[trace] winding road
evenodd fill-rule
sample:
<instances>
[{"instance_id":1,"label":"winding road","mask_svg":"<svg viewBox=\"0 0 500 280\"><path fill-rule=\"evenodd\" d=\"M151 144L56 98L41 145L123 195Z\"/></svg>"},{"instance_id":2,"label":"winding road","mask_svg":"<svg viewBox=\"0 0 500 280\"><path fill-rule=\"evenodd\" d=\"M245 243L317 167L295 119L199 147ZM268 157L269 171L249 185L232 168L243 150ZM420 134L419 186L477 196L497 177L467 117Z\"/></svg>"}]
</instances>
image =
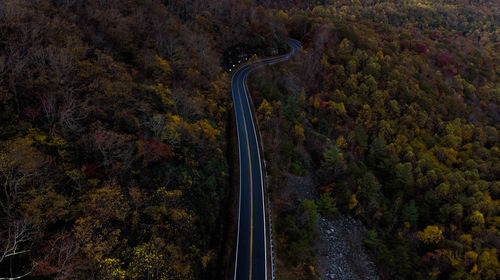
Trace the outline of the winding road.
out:
<instances>
[{"instance_id":1,"label":"winding road","mask_svg":"<svg viewBox=\"0 0 500 280\"><path fill-rule=\"evenodd\" d=\"M295 40L289 40L288 43L292 50L286 55L261 60L242 66L236 70L232 78L232 93L237 126L240 169L240 184L238 230L234 280L253 279L267 279L267 258L266 219L264 197L263 178L258 140L251 110L246 83L248 75L254 70L264 66L286 61L301 47L301 43Z\"/></svg>"}]
</instances>

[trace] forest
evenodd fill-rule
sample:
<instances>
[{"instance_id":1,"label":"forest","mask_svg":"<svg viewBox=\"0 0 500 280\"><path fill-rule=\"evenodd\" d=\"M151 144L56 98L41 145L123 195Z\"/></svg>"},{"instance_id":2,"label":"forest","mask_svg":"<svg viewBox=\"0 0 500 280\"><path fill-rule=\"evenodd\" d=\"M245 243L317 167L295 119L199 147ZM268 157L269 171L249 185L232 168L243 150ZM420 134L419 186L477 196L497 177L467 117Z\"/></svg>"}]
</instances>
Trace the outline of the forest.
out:
<instances>
[{"instance_id":1,"label":"forest","mask_svg":"<svg viewBox=\"0 0 500 280\"><path fill-rule=\"evenodd\" d=\"M234 141L236 137L231 96L231 68L241 60L287 53L286 38L300 39L304 46L289 62L261 69L249 81L267 162L268 189L273 215L277 279L321 279L317 249L318 217L334 220L343 215L359 220L368 228L363 244L375 260L380 279L500 279L500 79L500 4L493 0L254 0L0 0L0 278L47 279L231 279L235 215L231 202L236 198ZM313 198L303 199L289 183L303 179L310 182Z\"/></svg>"},{"instance_id":2,"label":"forest","mask_svg":"<svg viewBox=\"0 0 500 280\"><path fill-rule=\"evenodd\" d=\"M499 223L500 173L499 129L500 119L500 12L498 3L486 1L336 1L306 10L289 10L280 14L292 37L301 39L305 47L292 60L291 64L273 67L256 74L251 83L264 143L274 212L278 217L278 279L312 279L318 277L317 260L319 252L314 246L318 237L317 214L333 220L340 215L350 215L362 221L369 229L364 239L365 245L375 257L378 272L381 279L499 279L498 251L500 247ZM316 199L301 199L289 181L313 180Z\"/></svg>"},{"instance_id":3,"label":"forest","mask_svg":"<svg viewBox=\"0 0 500 280\"><path fill-rule=\"evenodd\" d=\"M0 210L0 277L19 277L44 279L210 279L217 270L222 225L223 201L229 187L227 152L227 124L231 113L230 84L226 65L250 52L265 56L281 44L278 38L285 38L286 29L261 8L234 1L128 1L0 0Z\"/></svg>"}]
</instances>

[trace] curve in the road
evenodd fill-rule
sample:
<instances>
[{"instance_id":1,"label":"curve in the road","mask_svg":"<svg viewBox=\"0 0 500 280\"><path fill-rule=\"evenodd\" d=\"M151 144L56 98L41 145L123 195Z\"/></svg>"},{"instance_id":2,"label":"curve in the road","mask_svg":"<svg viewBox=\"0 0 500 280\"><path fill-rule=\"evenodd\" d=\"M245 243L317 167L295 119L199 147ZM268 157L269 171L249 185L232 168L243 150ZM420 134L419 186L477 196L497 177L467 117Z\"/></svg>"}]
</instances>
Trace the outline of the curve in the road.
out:
<instances>
[{"instance_id":1,"label":"curve in the road","mask_svg":"<svg viewBox=\"0 0 500 280\"><path fill-rule=\"evenodd\" d=\"M238 230L234 280L253 279L267 279L267 253L266 224L264 202L264 193L260 154L256 131L249 101L249 95L246 89L246 81L249 74L256 69L268 65L288 60L301 45L298 41L289 39L288 43L292 50L286 55L257 61L240 67L234 74L232 78L232 93L237 126L240 168L240 184Z\"/></svg>"}]
</instances>

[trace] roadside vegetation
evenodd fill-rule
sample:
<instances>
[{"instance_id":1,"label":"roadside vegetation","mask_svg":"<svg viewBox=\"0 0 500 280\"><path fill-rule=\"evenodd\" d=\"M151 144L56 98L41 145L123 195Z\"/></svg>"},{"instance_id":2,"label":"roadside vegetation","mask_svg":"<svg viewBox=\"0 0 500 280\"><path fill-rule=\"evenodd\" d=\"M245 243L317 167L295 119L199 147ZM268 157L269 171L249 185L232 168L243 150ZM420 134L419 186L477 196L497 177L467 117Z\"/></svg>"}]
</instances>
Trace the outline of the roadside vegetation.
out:
<instances>
[{"instance_id":1,"label":"roadside vegetation","mask_svg":"<svg viewBox=\"0 0 500 280\"><path fill-rule=\"evenodd\" d=\"M333 219L339 213L360 219L369 229L364 241L376 260L380 277L384 279L499 279L498 251L500 246L499 225L500 174L499 125L500 88L499 71L500 60L499 5L493 1L472 2L468 1L336 1L330 5L317 6L309 10L291 10L281 14L292 36L302 40L305 48L294 56L290 64L278 65L255 74L251 81L265 147L274 213L277 217L278 275L285 279L309 279L317 277L317 252L311 250L317 242L316 212ZM297 185L307 185L310 197Z\"/></svg>"},{"instance_id":2,"label":"roadside vegetation","mask_svg":"<svg viewBox=\"0 0 500 280\"><path fill-rule=\"evenodd\" d=\"M231 227L225 219L230 190L230 154L231 120L230 69L246 58L270 56L286 52L285 37L301 40L304 46L289 62L261 69L253 74L250 82L267 160L279 279L314 279L320 277L317 258L318 216L333 220L342 215L350 215L368 228L364 243L374 257L381 279L499 279L500 173L500 9L498 1L438 0L295 1L287 0L87 0L0 0L0 276L36 279L232 279L224 248Z\"/></svg>"},{"instance_id":3,"label":"roadside vegetation","mask_svg":"<svg viewBox=\"0 0 500 280\"><path fill-rule=\"evenodd\" d=\"M222 233L221 206L229 189L226 132L231 112L229 65L244 57L256 54L266 56L279 49L279 38L284 38L284 26L278 24L261 8L230 1L51 1L17 1L0 1L0 277L20 277L39 279L190 279L209 278L217 272L220 237Z\"/></svg>"}]
</instances>

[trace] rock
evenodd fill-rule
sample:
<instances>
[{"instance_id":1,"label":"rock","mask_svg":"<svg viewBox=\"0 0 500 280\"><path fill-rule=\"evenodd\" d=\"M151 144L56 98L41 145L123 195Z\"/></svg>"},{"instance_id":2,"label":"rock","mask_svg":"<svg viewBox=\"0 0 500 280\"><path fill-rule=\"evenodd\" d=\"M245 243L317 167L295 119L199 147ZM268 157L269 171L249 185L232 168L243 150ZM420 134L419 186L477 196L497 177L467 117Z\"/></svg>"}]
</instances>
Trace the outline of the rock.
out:
<instances>
[{"instance_id":1,"label":"rock","mask_svg":"<svg viewBox=\"0 0 500 280\"><path fill-rule=\"evenodd\" d=\"M323 273L320 279L351 279L355 280L360 279L378 280L379 278L377 274L375 265L366 252L363 244L363 240L366 230L362 223L348 216L344 216L332 221L328 220L322 217L318 221L320 236L317 246L321 249L322 254L318 254L319 271Z\"/></svg>"}]
</instances>

